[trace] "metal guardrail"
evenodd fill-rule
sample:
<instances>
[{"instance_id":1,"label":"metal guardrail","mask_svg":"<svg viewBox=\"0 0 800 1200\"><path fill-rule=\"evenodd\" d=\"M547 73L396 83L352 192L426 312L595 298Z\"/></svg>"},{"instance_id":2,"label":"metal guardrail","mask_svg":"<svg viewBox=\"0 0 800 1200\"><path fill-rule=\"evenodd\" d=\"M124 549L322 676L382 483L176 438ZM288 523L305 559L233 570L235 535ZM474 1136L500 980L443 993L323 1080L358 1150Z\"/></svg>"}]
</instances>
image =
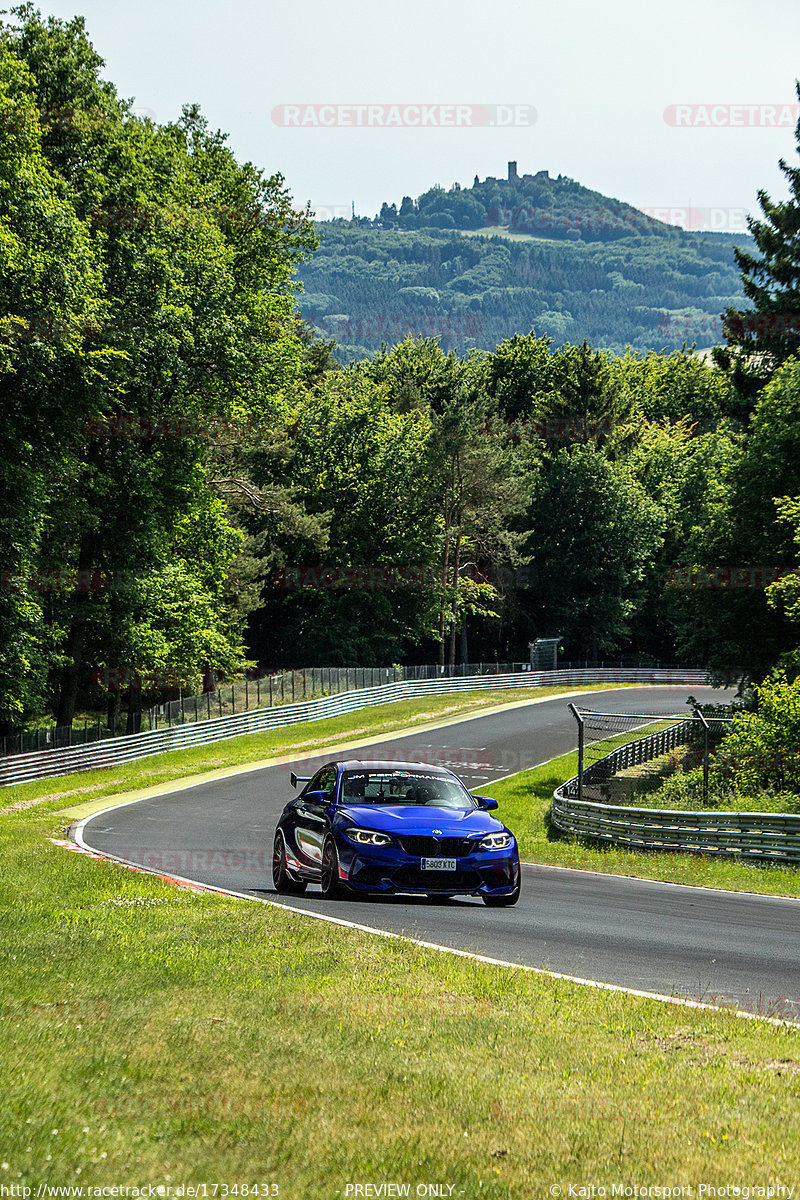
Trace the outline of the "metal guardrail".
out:
<instances>
[{"instance_id":1,"label":"metal guardrail","mask_svg":"<svg viewBox=\"0 0 800 1200\"><path fill-rule=\"evenodd\" d=\"M656 809L629 807L577 798L579 780L577 775L554 791L551 822L560 831L627 848L645 850L678 850L705 853L751 861L800 864L800 815L722 811L717 812ZM583 774L583 783L596 784L631 766L657 757L680 744L687 744L695 722L688 718L660 732L624 745L592 764Z\"/></svg>"},{"instance_id":2,"label":"metal guardrail","mask_svg":"<svg viewBox=\"0 0 800 1200\"><path fill-rule=\"evenodd\" d=\"M0 787L28 781L121 764L168 751L210 743L264 730L346 714L362 708L420 696L454 692L552 686L578 686L589 683L685 684L698 686L708 682L703 670L632 669L591 669L530 672L399 682L275 708L257 709L237 715L118 737L75 747L38 751L6 757L0 761Z\"/></svg>"}]
</instances>

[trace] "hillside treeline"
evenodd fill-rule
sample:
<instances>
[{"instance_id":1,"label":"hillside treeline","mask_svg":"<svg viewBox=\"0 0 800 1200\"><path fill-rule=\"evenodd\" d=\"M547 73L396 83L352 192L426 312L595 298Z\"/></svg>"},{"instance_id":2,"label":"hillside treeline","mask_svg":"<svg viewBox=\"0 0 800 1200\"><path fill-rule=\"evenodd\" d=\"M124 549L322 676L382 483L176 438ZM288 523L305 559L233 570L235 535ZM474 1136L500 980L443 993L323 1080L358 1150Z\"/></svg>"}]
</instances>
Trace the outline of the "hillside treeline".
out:
<instances>
[{"instance_id":1,"label":"hillside treeline","mask_svg":"<svg viewBox=\"0 0 800 1200\"><path fill-rule=\"evenodd\" d=\"M732 245L751 245L749 236L683 231L562 177L512 185L502 181L476 183L472 189L432 189L413 203L407 196L400 207L385 205L374 222L363 218L319 222L320 249L298 272L306 290L301 302L303 313L322 335L337 340L337 358L343 363L365 357L407 336L438 336L444 349L464 352L473 346L489 351L518 331L535 328L558 344L583 342L615 352L680 349L684 344L708 347L720 341L723 310L741 305L742 289ZM505 225L512 237L482 227Z\"/></svg>"}]
</instances>

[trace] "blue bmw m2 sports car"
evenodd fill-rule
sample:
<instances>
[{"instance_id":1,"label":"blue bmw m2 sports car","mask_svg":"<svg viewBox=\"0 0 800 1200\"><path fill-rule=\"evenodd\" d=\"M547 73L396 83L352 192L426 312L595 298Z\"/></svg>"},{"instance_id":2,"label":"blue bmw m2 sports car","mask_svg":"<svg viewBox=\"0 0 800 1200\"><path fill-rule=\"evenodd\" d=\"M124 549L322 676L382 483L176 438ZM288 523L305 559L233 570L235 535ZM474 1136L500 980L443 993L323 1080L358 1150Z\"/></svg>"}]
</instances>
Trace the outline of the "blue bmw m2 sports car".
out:
<instances>
[{"instance_id":1,"label":"blue bmw m2 sports car","mask_svg":"<svg viewBox=\"0 0 800 1200\"><path fill-rule=\"evenodd\" d=\"M327 763L312 777L291 776L292 785L305 784L300 794L286 805L276 828L273 852L273 882L277 892L300 894L310 882L320 884L324 896L330 899L360 893L416 893L438 898L460 895L479 895L487 906L515 905L520 896L520 866L516 839L504 825L488 813L498 804L488 797L474 797L456 775L447 769L416 763L351 761Z\"/></svg>"}]
</instances>

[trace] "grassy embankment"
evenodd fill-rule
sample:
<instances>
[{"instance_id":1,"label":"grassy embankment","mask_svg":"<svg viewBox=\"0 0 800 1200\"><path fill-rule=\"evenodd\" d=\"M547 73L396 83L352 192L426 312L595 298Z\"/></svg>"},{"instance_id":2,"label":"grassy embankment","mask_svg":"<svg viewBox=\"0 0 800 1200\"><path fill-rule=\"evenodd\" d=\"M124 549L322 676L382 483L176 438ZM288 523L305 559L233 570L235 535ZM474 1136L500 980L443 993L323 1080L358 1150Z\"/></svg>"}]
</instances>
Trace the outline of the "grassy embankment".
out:
<instances>
[{"instance_id":1,"label":"grassy embankment","mask_svg":"<svg viewBox=\"0 0 800 1200\"><path fill-rule=\"evenodd\" d=\"M800 1032L720 1013L688 1009L472 961L305 918L286 909L173 887L161 880L65 851L46 840L59 832L59 817L38 807L0 817L3 999L0 1021L3 1095L0 1105L0 1182L6 1185L85 1185L277 1184L282 1200L337 1200L351 1184L440 1184L456 1196L500 1198L546 1196L552 1187L630 1185L795 1183L800 1132ZM523 912L496 911L499 925Z\"/></svg>"}]
</instances>

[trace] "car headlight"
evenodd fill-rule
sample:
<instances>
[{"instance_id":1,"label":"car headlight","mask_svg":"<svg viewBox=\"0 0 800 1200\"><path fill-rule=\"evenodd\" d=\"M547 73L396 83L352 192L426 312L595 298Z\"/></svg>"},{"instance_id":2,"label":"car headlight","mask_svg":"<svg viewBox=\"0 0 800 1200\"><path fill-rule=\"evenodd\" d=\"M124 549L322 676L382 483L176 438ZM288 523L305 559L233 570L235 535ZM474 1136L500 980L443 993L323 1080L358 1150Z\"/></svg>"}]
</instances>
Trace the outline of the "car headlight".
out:
<instances>
[{"instance_id":1,"label":"car headlight","mask_svg":"<svg viewBox=\"0 0 800 1200\"><path fill-rule=\"evenodd\" d=\"M512 836L508 833L504 832L502 833L496 833L488 835L480 841L480 848L487 850L498 850L508 848L512 843Z\"/></svg>"},{"instance_id":2,"label":"car headlight","mask_svg":"<svg viewBox=\"0 0 800 1200\"><path fill-rule=\"evenodd\" d=\"M344 830L345 834L349 839L358 844L377 846L391 844L392 838L387 834L382 832L351 827Z\"/></svg>"}]
</instances>

